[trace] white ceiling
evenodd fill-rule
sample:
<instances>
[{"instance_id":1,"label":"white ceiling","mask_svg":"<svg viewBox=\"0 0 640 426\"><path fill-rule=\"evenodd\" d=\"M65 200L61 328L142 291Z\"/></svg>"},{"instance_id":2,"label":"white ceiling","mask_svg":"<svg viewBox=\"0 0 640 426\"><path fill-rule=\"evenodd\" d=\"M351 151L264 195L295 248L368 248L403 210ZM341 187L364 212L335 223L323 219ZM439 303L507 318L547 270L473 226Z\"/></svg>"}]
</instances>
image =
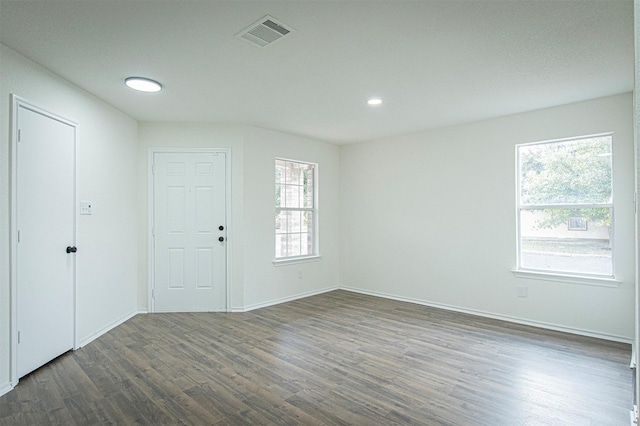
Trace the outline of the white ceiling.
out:
<instances>
[{"instance_id":1,"label":"white ceiling","mask_svg":"<svg viewBox=\"0 0 640 426\"><path fill-rule=\"evenodd\" d=\"M19 52L140 121L244 123L337 143L375 139L631 91L633 87L633 4L631 0L567 1L516 0L372 1L171 1L97 0L69 1L3 0L0 5L0 42ZM262 49L233 36L265 15L271 15L296 31ZM161 81L165 90L156 94L135 93L122 84L127 76L145 76ZM366 99L373 96L383 97L385 103L377 108L367 106Z\"/></svg>"}]
</instances>

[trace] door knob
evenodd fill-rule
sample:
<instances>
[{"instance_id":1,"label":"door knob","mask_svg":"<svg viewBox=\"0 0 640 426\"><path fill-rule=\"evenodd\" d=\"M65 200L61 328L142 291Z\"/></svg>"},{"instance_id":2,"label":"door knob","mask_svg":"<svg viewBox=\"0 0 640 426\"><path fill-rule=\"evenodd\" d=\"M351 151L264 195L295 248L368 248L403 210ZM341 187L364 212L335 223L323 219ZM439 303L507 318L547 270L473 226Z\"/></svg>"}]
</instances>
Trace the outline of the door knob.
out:
<instances>
[{"instance_id":1,"label":"door knob","mask_svg":"<svg viewBox=\"0 0 640 426\"><path fill-rule=\"evenodd\" d=\"M66 253L75 253L77 252L77 248L74 246L68 246L66 249Z\"/></svg>"},{"instance_id":2,"label":"door knob","mask_svg":"<svg viewBox=\"0 0 640 426\"><path fill-rule=\"evenodd\" d=\"M220 225L218 229L221 231L225 230L224 229L224 226L221 225L221 227Z\"/></svg>"},{"instance_id":3,"label":"door knob","mask_svg":"<svg viewBox=\"0 0 640 426\"><path fill-rule=\"evenodd\" d=\"M224 237L220 236L218 239L218 241L222 242L226 239Z\"/></svg>"}]
</instances>

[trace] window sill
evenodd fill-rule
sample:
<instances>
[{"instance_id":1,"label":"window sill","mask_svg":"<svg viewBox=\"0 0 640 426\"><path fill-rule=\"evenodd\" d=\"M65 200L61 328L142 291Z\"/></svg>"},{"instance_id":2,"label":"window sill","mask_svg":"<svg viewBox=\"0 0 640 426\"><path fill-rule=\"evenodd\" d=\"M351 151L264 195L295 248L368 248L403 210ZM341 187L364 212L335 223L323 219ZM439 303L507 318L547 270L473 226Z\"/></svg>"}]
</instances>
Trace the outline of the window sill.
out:
<instances>
[{"instance_id":1,"label":"window sill","mask_svg":"<svg viewBox=\"0 0 640 426\"><path fill-rule=\"evenodd\" d=\"M305 256L289 258L278 259L274 259L273 262L274 266L282 266L301 263L305 263L319 260L322 257L319 255L313 255L311 256Z\"/></svg>"},{"instance_id":2,"label":"window sill","mask_svg":"<svg viewBox=\"0 0 640 426\"><path fill-rule=\"evenodd\" d=\"M610 277L598 277L574 275L558 273L551 273L539 271L516 269L511 271L517 278L534 279L579 284L616 288L620 286L622 282Z\"/></svg>"}]
</instances>

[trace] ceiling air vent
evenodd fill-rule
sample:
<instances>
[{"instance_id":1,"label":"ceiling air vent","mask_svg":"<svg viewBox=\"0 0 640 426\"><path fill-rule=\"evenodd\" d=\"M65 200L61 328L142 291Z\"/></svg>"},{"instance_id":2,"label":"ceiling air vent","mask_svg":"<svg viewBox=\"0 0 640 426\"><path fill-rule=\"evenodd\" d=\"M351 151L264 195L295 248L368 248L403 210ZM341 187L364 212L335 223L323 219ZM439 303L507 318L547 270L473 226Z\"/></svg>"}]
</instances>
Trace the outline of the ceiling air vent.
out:
<instances>
[{"instance_id":1,"label":"ceiling air vent","mask_svg":"<svg viewBox=\"0 0 640 426\"><path fill-rule=\"evenodd\" d=\"M276 41L289 33L293 30L280 22L269 16L266 16L246 29L237 34L236 37L243 39L261 47L264 47Z\"/></svg>"}]
</instances>

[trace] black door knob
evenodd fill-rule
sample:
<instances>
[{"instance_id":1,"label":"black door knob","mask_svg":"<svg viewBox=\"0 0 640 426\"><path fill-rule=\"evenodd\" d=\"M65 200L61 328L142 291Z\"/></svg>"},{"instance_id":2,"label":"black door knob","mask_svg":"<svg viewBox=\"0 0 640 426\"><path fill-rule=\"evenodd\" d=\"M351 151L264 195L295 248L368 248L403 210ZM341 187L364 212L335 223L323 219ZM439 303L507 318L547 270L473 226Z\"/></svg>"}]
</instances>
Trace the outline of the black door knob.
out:
<instances>
[{"instance_id":1,"label":"black door knob","mask_svg":"<svg viewBox=\"0 0 640 426\"><path fill-rule=\"evenodd\" d=\"M222 237L222 236L217 239L221 242L223 242L225 240L224 237Z\"/></svg>"},{"instance_id":2,"label":"black door knob","mask_svg":"<svg viewBox=\"0 0 640 426\"><path fill-rule=\"evenodd\" d=\"M77 248L74 246L68 246L66 249L66 253L75 253L77 252Z\"/></svg>"},{"instance_id":3,"label":"black door knob","mask_svg":"<svg viewBox=\"0 0 640 426\"><path fill-rule=\"evenodd\" d=\"M225 230L224 229L224 226L221 225L221 227L220 225L218 229L221 231Z\"/></svg>"}]
</instances>

